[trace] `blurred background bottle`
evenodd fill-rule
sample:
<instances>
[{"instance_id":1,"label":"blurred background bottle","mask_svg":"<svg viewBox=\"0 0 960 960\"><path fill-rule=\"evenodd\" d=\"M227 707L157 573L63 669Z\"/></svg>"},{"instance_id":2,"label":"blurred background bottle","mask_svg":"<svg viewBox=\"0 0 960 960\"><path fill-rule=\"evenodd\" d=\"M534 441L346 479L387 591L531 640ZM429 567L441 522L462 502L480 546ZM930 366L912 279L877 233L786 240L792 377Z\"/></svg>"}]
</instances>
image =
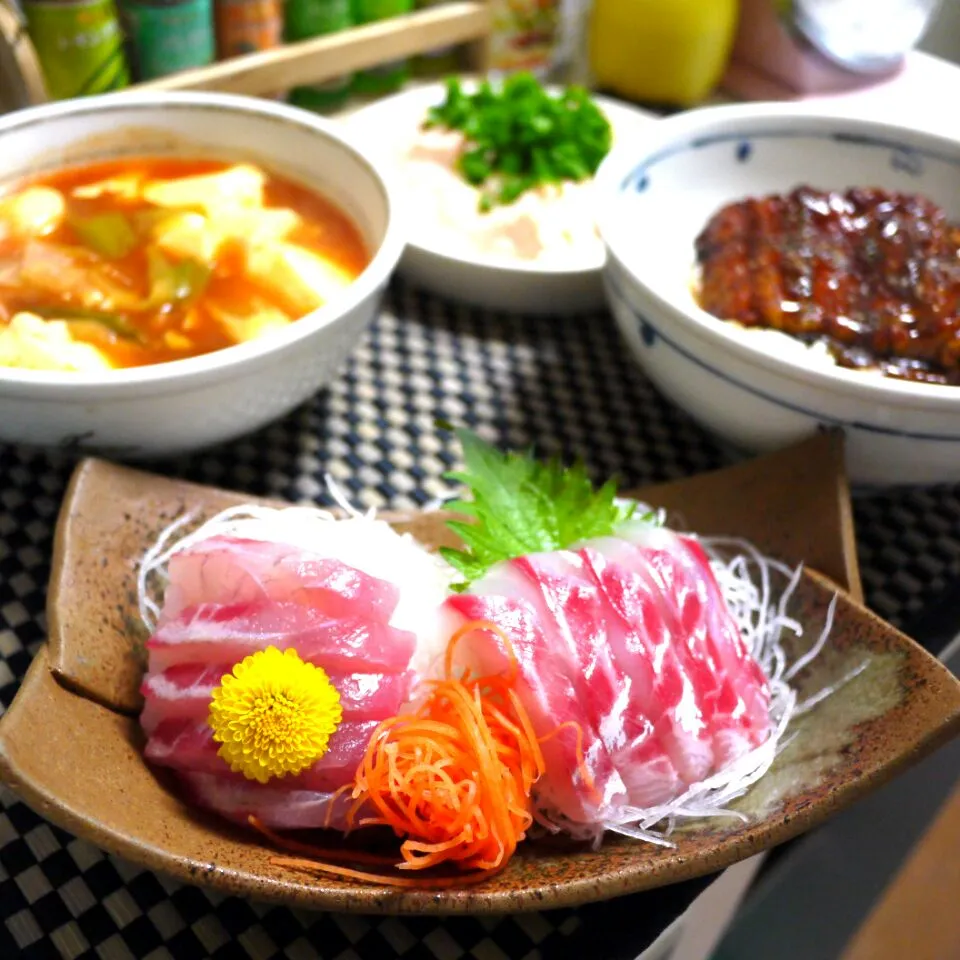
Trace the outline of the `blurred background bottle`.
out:
<instances>
[{"instance_id":1,"label":"blurred background bottle","mask_svg":"<svg viewBox=\"0 0 960 960\"><path fill-rule=\"evenodd\" d=\"M544 78L554 67L561 36L561 3L557 0L490 0L491 30L489 45L489 69L496 76L524 70ZM629 4L634 0L623 0Z\"/></svg>"},{"instance_id":2,"label":"blurred background bottle","mask_svg":"<svg viewBox=\"0 0 960 960\"><path fill-rule=\"evenodd\" d=\"M413 74L420 77L436 78L457 72L460 67L458 52L454 46L433 51L428 51L414 57L411 66ZM419 10L440 6L452 0L415 0L414 9Z\"/></svg>"},{"instance_id":3,"label":"blurred background bottle","mask_svg":"<svg viewBox=\"0 0 960 960\"><path fill-rule=\"evenodd\" d=\"M218 59L222 60L279 46L283 37L283 19L282 0L214 0L216 47Z\"/></svg>"},{"instance_id":4,"label":"blurred background bottle","mask_svg":"<svg viewBox=\"0 0 960 960\"><path fill-rule=\"evenodd\" d=\"M212 0L121 0L121 17L129 42L134 72L138 80L148 80L184 70L208 65L215 60L215 44Z\"/></svg>"},{"instance_id":5,"label":"blurred background bottle","mask_svg":"<svg viewBox=\"0 0 960 960\"><path fill-rule=\"evenodd\" d=\"M706 98L719 83L730 56L738 20L738 0L595 0L589 22L588 54L593 83L600 89L628 99L686 107L694 105Z\"/></svg>"},{"instance_id":6,"label":"blurred background bottle","mask_svg":"<svg viewBox=\"0 0 960 960\"><path fill-rule=\"evenodd\" d=\"M358 94L375 96L399 90L409 78L411 73L409 60L400 60L358 72L354 78L353 89ZM379 21L408 13L413 9L413 0L353 0L353 16L356 24L365 24Z\"/></svg>"},{"instance_id":7,"label":"blurred background bottle","mask_svg":"<svg viewBox=\"0 0 960 960\"><path fill-rule=\"evenodd\" d=\"M351 0L286 0L284 11L284 39L290 43L338 32L354 25ZM332 111L342 106L350 96L352 80L352 75L344 75L319 84L296 87L289 94L289 102L300 107L320 112Z\"/></svg>"},{"instance_id":8,"label":"blurred background bottle","mask_svg":"<svg viewBox=\"0 0 960 960\"><path fill-rule=\"evenodd\" d=\"M27 29L42 69L47 92L51 99L62 99L117 90L127 86L130 79L124 46L124 38L114 0L25 0L20 5L27 25Z\"/></svg>"}]
</instances>

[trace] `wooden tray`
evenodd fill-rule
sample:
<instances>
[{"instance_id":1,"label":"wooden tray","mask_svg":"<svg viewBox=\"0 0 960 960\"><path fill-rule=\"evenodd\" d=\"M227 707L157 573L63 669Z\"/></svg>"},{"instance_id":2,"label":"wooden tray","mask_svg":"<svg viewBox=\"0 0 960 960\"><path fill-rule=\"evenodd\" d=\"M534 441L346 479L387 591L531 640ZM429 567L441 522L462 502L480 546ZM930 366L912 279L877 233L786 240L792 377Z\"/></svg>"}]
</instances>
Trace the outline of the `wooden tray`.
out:
<instances>
[{"instance_id":1,"label":"wooden tray","mask_svg":"<svg viewBox=\"0 0 960 960\"><path fill-rule=\"evenodd\" d=\"M465 68L481 72L485 70L490 22L488 4L479 0L462 0L332 34L218 62L209 66L184 71L132 86L129 90L203 90L252 95L270 95L297 85L315 84L363 69L445 47L467 45Z\"/></svg>"},{"instance_id":2,"label":"wooden tray","mask_svg":"<svg viewBox=\"0 0 960 960\"><path fill-rule=\"evenodd\" d=\"M328 35L222 61L130 86L127 90L205 90L259 96L272 95L298 85L314 84L370 67L446 47L464 47L463 69L485 72L490 19L487 3L482 0L463 0ZM41 103L49 100L38 58L19 13L0 0L0 113Z\"/></svg>"}]
</instances>

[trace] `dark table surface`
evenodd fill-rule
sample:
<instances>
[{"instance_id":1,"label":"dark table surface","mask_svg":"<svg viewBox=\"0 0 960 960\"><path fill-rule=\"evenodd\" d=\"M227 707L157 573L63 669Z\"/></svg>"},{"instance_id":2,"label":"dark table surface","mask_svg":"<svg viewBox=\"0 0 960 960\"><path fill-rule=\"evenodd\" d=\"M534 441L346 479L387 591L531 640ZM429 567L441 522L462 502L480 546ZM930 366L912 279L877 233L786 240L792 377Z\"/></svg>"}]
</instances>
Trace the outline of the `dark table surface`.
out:
<instances>
[{"instance_id":1,"label":"dark table surface","mask_svg":"<svg viewBox=\"0 0 960 960\"><path fill-rule=\"evenodd\" d=\"M567 319L509 317L453 306L396 283L378 320L333 387L260 434L199 455L151 464L151 470L257 494L302 501L321 497L325 472L337 479L360 505L405 508L424 504L450 491L442 475L455 464L454 446L433 428L437 418L469 424L506 446L536 443L543 451L582 456L599 478L616 472L626 485L667 480L721 466L725 454L707 435L657 393L627 357L611 319L604 313ZM710 878L580 909L491 919L386 918L309 913L238 900L172 882L105 854L49 825L0 787L0 958L200 959L379 960L401 956L410 960L633 960L694 900ZM895 492L858 501L855 509L859 555L868 605L896 624L925 615L930 638L949 632L945 617L953 612L945 585L960 583L960 488ZM72 464L67 458L0 446L0 710L9 705L45 633L43 610L54 522Z\"/></svg>"}]
</instances>

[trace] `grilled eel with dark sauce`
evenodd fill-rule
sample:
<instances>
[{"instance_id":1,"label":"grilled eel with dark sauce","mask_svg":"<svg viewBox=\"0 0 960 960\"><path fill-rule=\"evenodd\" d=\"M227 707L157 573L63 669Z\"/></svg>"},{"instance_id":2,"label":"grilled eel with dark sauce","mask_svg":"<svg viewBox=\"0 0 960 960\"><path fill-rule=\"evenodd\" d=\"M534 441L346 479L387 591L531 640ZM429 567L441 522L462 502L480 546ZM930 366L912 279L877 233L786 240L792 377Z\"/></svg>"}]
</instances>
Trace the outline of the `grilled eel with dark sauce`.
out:
<instances>
[{"instance_id":1,"label":"grilled eel with dark sauce","mask_svg":"<svg viewBox=\"0 0 960 960\"><path fill-rule=\"evenodd\" d=\"M695 242L700 271L699 304L712 315L747 326L776 329L806 342L823 341L838 364L852 368L875 368L892 377L923 382L960 385L960 224L949 222L944 211L925 197L865 187L832 193L801 185L788 194L751 198L724 207L713 216Z\"/></svg>"}]
</instances>

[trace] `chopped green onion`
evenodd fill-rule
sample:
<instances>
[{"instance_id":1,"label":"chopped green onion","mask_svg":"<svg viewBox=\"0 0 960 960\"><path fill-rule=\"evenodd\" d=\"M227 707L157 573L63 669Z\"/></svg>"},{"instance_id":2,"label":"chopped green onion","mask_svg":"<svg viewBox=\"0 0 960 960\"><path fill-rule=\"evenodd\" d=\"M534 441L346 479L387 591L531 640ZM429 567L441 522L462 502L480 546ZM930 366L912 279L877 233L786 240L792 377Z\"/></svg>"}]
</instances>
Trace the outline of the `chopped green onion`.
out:
<instances>
[{"instance_id":1,"label":"chopped green onion","mask_svg":"<svg viewBox=\"0 0 960 960\"><path fill-rule=\"evenodd\" d=\"M480 188L479 209L483 212L515 202L524 192L546 184L585 180L594 175L612 145L611 124L582 87L572 86L551 96L530 73L518 73L506 78L497 90L486 80L472 93L466 93L457 78L447 79L445 102L431 108L424 124L426 129L438 127L462 132L465 141L457 163L460 174L470 183Z\"/></svg>"},{"instance_id":2,"label":"chopped green onion","mask_svg":"<svg viewBox=\"0 0 960 960\"><path fill-rule=\"evenodd\" d=\"M83 216L71 210L67 215L67 221L81 242L92 249L98 254L109 259L117 259L125 256L135 248L138 242L136 234L128 218L121 212L112 212Z\"/></svg>"}]
</instances>

